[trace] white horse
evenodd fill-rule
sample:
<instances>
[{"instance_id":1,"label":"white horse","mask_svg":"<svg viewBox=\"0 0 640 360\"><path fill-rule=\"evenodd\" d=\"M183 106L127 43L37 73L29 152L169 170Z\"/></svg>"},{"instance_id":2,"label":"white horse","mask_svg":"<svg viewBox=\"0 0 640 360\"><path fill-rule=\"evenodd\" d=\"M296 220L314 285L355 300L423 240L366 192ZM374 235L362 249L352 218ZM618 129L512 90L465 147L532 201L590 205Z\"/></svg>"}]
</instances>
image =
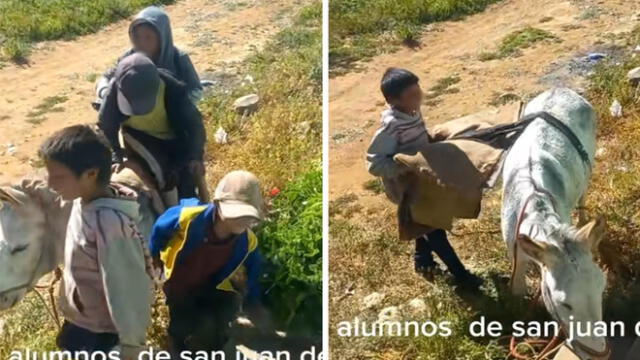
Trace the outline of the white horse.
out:
<instances>
[{"instance_id":1,"label":"white horse","mask_svg":"<svg viewBox=\"0 0 640 360\"><path fill-rule=\"evenodd\" d=\"M602 320L602 299L606 282L604 274L594 261L593 254L604 234L605 224L601 218L584 225L583 201L589 182L596 144L596 115L591 105L582 97L570 89L558 88L543 92L527 105L524 115L545 112L560 121L577 139L571 140L571 136L561 131L560 127L538 117L530 123L513 145L505 159L503 173L502 233L509 250L513 266L512 289L515 294L524 295L527 290L525 278L528 265L533 261L540 267L542 296L547 310L566 331L571 322L594 322ZM604 338L593 336L579 337L567 338L567 344L582 359L606 359L609 355L609 348ZM571 226L571 211L578 206L580 213L579 227Z\"/></svg>"},{"instance_id":2,"label":"white horse","mask_svg":"<svg viewBox=\"0 0 640 360\"><path fill-rule=\"evenodd\" d=\"M56 269L63 261L66 227L70 215L71 203L65 202L42 180L23 180L19 185L0 187L0 311L13 307L35 286L42 277ZM140 208L139 230L148 242L152 226L157 216L147 191L138 177L126 169L113 177L114 181L128 186L138 191Z\"/></svg>"}]
</instances>

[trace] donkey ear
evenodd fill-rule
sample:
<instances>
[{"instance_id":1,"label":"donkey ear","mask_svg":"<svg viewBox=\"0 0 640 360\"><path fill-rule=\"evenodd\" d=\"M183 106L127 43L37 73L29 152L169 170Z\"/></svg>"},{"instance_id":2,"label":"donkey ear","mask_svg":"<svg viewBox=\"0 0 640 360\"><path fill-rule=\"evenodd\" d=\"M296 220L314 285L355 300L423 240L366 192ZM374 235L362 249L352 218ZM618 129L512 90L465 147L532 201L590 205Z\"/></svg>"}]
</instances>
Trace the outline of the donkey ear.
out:
<instances>
[{"instance_id":1,"label":"donkey ear","mask_svg":"<svg viewBox=\"0 0 640 360\"><path fill-rule=\"evenodd\" d=\"M589 249L594 252L598 249L598 246L603 238L606 231L606 222L602 216L598 216L596 219L590 222L579 229L577 238L579 242L583 243Z\"/></svg>"},{"instance_id":2,"label":"donkey ear","mask_svg":"<svg viewBox=\"0 0 640 360\"><path fill-rule=\"evenodd\" d=\"M19 206L24 204L26 195L22 192L11 187L0 187L0 201Z\"/></svg>"},{"instance_id":3,"label":"donkey ear","mask_svg":"<svg viewBox=\"0 0 640 360\"><path fill-rule=\"evenodd\" d=\"M552 245L548 243L539 241L532 239L526 235L522 234L518 236L517 243L525 253L536 261L540 263L545 265L550 266L554 263L557 256L557 249Z\"/></svg>"}]
</instances>

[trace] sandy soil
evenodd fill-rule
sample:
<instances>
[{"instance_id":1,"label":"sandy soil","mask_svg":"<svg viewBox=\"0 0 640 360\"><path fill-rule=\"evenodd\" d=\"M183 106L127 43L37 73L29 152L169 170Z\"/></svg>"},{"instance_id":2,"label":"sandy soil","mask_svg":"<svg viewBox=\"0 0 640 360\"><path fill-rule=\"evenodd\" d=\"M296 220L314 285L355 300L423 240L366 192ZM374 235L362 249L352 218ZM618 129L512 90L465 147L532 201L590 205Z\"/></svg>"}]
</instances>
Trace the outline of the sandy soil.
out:
<instances>
[{"instance_id":1,"label":"sandy soil","mask_svg":"<svg viewBox=\"0 0 640 360\"><path fill-rule=\"evenodd\" d=\"M39 43L26 66L6 65L0 69L0 165L0 182L11 181L32 171L37 164L37 147L46 136L63 127L74 124L95 122L97 114L89 104L94 98L94 77L113 65L119 55L129 47L128 28L130 20L126 19L113 24L94 34L85 36L69 41ZM224 0L182 0L166 8L172 22L174 41L177 46L189 52L193 62L203 78L210 72L233 70L233 64L244 58L256 48L260 48L269 38L286 25L302 1L298 0L252 0L248 1ZM58 105L59 111L46 113L43 121L35 124L27 114L49 97L55 95L67 96L68 100Z\"/></svg>"}]
</instances>

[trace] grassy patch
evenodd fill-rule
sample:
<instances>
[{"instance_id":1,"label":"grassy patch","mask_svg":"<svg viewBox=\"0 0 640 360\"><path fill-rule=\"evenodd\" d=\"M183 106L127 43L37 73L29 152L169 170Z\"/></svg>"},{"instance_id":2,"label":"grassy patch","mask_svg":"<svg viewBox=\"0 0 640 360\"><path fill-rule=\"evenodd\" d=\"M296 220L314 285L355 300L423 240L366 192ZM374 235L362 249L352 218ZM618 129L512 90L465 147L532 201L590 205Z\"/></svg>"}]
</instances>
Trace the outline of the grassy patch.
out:
<instances>
[{"instance_id":1,"label":"grassy patch","mask_svg":"<svg viewBox=\"0 0 640 360\"><path fill-rule=\"evenodd\" d=\"M92 33L109 23L125 18L141 8L155 4L169 4L174 0L94 0L90 1L78 0L32 0L28 1L20 0L2 0L0 4L0 44L5 57L15 61L21 61L29 55L30 49L30 43L39 41L65 38Z\"/></svg>"},{"instance_id":2,"label":"grassy patch","mask_svg":"<svg viewBox=\"0 0 640 360\"><path fill-rule=\"evenodd\" d=\"M534 44L543 41L559 41L559 38L547 31L529 26L521 30L515 31L503 38L503 39L495 52L483 52L477 57L482 61L486 61L518 55L522 49L530 47Z\"/></svg>"},{"instance_id":3,"label":"grassy patch","mask_svg":"<svg viewBox=\"0 0 640 360\"><path fill-rule=\"evenodd\" d=\"M412 45L419 39L422 25L435 22L453 19L458 19L464 16L482 11L490 4L499 0L350 0L332 0L329 4L330 44L329 57L331 73L337 74L347 71L356 61L368 58L382 52L395 50L401 43Z\"/></svg>"},{"instance_id":4,"label":"grassy patch","mask_svg":"<svg viewBox=\"0 0 640 360\"><path fill-rule=\"evenodd\" d=\"M67 101L69 97L65 96L60 96L56 95L56 96L47 97L38 105L31 111L27 115L27 122L34 124L39 124L45 120L44 115L48 113L55 112L61 112L65 109L56 105L58 105Z\"/></svg>"},{"instance_id":5,"label":"grassy patch","mask_svg":"<svg viewBox=\"0 0 640 360\"><path fill-rule=\"evenodd\" d=\"M253 83L245 83L227 93L215 94L204 100L201 107L205 117L208 134L212 134L221 126L229 133L229 144L223 145L209 142L208 153L221 160L214 165L214 173L219 176L231 170L241 168L254 172L260 179L266 190L276 187L284 190L273 200L274 216L259 233L269 266L265 280L265 287L269 289L268 300L274 311L277 323L291 330L319 334L321 327L321 243L322 239L321 220L321 198L322 178L320 168L322 119L321 2L315 2L301 10L293 25L282 31L260 52L249 57L242 71L253 76ZM239 116L233 109L232 105L236 97L256 92L261 98L259 110L248 117Z\"/></svg>"},{"instance_id":6,"label":"grassy patch","mask_svg":"<svg viewBox=\"0 0 640 360\"><path fill-rule=\"evenodd\" d=\"M444 78L442 78L436 81L436 84L429 88L425 95L425 99L428 100L434 99L444 94L449 93L456 93L460 90L456 88L451 88L451 86L456 84L461 81L460 77L456 75L452 75Z\"/></svg>"},{"instance_id":7,"label":"grassy patch","mask_svg":"<svg viewBox=\"0 0 640 360\"><path fill-rule=\"evenodd\" d=\"M363 188L376 194L379 194L384 193L385 189L383 184L380 178L375 178L367 181L363 184Z\"/></svg>"},{"instance_id":8,"label":"grassy patch","mask_svg":"<svg viewBox=\"0 0 640 360\"><path fill-rule=\"evenodd\" d=\"M222 145L211 142L207 152L222 160L216 164L216 173L222 174L232 169L243 168L256 173L267 189L281 187L309 169L321 156L322 107L321 102L322 80L321 45L321 6L319 2L303 10L293 26L280 32L266 47L263 51L252 56L242 71L250 75L255 79L253 83L247 83L234 89L229 94L216 94L204 100L201 108L206 119L207 132L211 135L221 126L229 133L230 144ZM247 118L240 116L234 111L232 105L236 98L251 93L257 93L261 98L259 111Z\"/></svg>"}]
</instances>

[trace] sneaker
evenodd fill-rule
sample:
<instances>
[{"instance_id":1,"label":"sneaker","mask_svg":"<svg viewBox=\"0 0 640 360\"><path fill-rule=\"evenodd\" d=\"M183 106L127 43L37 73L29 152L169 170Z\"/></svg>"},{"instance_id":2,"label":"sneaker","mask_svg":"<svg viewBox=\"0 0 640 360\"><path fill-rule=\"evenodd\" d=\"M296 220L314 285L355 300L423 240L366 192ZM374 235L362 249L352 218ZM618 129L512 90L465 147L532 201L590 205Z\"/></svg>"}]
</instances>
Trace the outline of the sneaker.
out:
<instances>
[{"instance_id":1,"label":"sneaker","mask_svg":"<svg viewBox=\"0 0 640 360\"><path fill-rule=\"evenodd\" d=\"M468 290L476 290L484 284L484 280L480 277L469 272L467 272L463 275L454 278L455 283L461 287Z\"/></svg>"}]
</instances>

